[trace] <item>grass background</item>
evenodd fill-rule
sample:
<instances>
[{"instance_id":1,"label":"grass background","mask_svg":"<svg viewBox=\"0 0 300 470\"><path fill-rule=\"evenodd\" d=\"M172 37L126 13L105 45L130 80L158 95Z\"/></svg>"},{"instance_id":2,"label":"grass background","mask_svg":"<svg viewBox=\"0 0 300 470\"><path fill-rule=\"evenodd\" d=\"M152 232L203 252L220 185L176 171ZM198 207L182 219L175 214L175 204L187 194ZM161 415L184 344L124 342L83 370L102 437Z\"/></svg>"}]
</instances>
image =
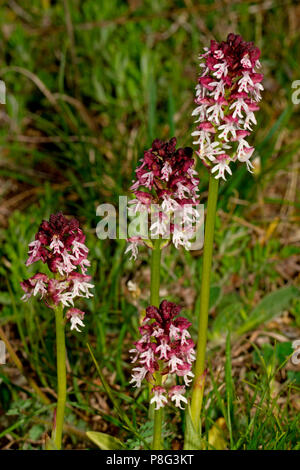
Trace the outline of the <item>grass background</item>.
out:
<instances>
[{"instance_id":1,"label":"grass background","mask_svg":"<svg viewBox=\"0 0 300 470\"><path fill-rule=\"evenodd\" d=\"M208 373L203 428L203 447L212 448L249 449L299 449L300 369L290 361L293 340L300 338L299 274L300 270L299 187L300 149L299 106L292 103L292 82L299 79L300 7L297 1L274 1L112 0L16 1L1 1L0 12L0 78L6 82L7 104L0 107L0 305L0 326L10 345L6 364L0 366L0 446L5 449L40 449L51 424L56 391L54 318L50 310L36 302L22 303L19 282L38 268L25 268L27 247L42 219L59 210L78 218L85 229L92 262L91 273L96 286L94 298L82 303L86 313L86 328L82 334L68 332L68 390L67 427L64 442L65 448L90 448L94 445L85 436L85 430L101 431L120 439L126 448L141 448L151 439L152 429L147 420L146 390L137 391L128 386L131 366L128 360L128 351L137 334L139 317L149 301L149 253L144 251L134 264L124 255L125 241L96 239L96 207L103 202L118 203L118 195L127 195L137 160L155 137L167 139L175 135L182 146L192 144L194 88L198 72L198 55L211 39L224 40L229 32L238 33L261 48L265 90L256 128L251 138L255 148L256 173L253 177L242 167L236 167L231 178L221 185L218 209L209 336ZM186 252L168 248L163 256L161 297L181 303L193 324L193 336L197 329L197 293L201 276L201 252ZM181 448L185 421L178 410L166 409L168 426L164 430L165 446L174 449ZM108 397L87 348L87 341L91 344L96 360L110 387L113 397ZM208 176L199 164L201 201L206 202ZM116 406L115 399L131 420L134 429L128 430ZM126 286L130 279L138 285L134 296ZM47 397L45 404L32 384L32 379Z\"/></svg>"}]
</instances>

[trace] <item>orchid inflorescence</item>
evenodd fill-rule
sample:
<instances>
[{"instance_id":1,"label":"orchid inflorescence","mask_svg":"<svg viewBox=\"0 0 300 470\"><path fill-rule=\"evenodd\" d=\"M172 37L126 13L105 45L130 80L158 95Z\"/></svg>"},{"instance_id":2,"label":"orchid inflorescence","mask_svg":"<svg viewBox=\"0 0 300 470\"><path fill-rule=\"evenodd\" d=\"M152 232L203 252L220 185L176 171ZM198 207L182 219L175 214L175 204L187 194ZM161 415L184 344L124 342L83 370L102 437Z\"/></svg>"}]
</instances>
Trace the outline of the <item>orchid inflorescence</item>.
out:
<instances>
[{"instance_id":1,"label":"orchid inflorescence","mask_svg":"<svg viewBox=\"0 0 300 470\"><path fill-rule=\"evenodd\" d=\"M132 362L139 361L139 366L133 368L133 372L131 381L136 387L140 387L144 379L153 384L151 403L156 403L156 409L163 407L168 401L166 387L156 383L156 376L159 375L163 378L172 377L182 377L185 385L176 385L171 387L168 392L168 397L176 403L174 405L181 408L181 402L188 403L184 395L185 391L185 386L189 386L194 375L191 370L193 361L195 360L194 343L188 331L191 324L185 317L178 316L182 308L174 303L163 300L158 308L150 305L146 310L146 315L140 328L141 338L135 343L135 347L129 351L134 355Z\"/></svg>"},{"instance_id":2,"label":"orchid inflorescence","mask_svg":"<svg viewBox=\"0 0 300 470\"><path fill-rule=\"evenodd\" d=\"M75 329L80 332L78 325L82 327L84 326L83 320L85 313L74 307L74 298L79 297L83 297L90 298L93 294L88 290L94 287L90 282L91 276L86 274L87 268L90 264L87 255L89 250L85 244L85 236L79 226L79 222L74 218L68 221L61 212L55 215L51 215L49 221L42 221L38 231L35 236L35 240L29 244L28 259L25 266L28 266L39 260L48 265L49 271L54 274L52 277L40 272L28 279L21 282L21 287L25 293L22 298L25 302L32 296L38 296L43 299L46 305L51 308L61 305L64 307L70 307L66 313L66 319L71 321L71 330ZM81 272L76 271L80 266Z\"/></svg>"},{"instance_id":3,"label":"orchid inflorescence","mask_svg":"<svg viewBox=\"0 0 300 470\"><path fill-rule=\"evenodd\" d=\"M192 156L193 151L190 147L176 149L176 137L165 143L158 139L154 140L150 149L144 152L144 156L140 161L141 163L136 170L136 179L131 187L136 198L130 201L130 213L134 216L137 212L151 214L150 234L152 238L171 239L176 248L181 244L188 250L194 230L194 225L199 217L199 213L194 206L199 203L198 188L199 180L195 175L197 174L193 167L195 162ZM131 257L136 259L138 251L138 246L145 243L142 237L137 236L129 239L130 244L125 252L131 252ZM181 216L171 220L171 216L177 213ZM148 240L146 244L151 246Z\"/></svg>"},{"instance_id":4,"label":"orchid inflorescence","mask_svg":"<svg viewBox=\"0 0 300 470\"><path fill-rule=\"evenodd\" d=\"M263 75L255 71L260 67L260 50L250 42L245 42L242 37L231 33L226 40L221 42L211 41L210 48L204 48L205 53L200 56L201 61L200 66L204 69L196 87L196 97L195 102L197 106L192 115L197 116L198 129L191 134L197 138L193 143L200 146L196 153L205 165L209 167L216 178L225 178L225 172L232 174L230 167L230 162L235 161L245 162L249 171L253 168L250 158L254 152L254 148L250 146L246 139L252 131L252 125L257 123L254 113L259 109L257 103L261 98L260 92L264 89L261 83Z\"/></svg>"}]
</instances>

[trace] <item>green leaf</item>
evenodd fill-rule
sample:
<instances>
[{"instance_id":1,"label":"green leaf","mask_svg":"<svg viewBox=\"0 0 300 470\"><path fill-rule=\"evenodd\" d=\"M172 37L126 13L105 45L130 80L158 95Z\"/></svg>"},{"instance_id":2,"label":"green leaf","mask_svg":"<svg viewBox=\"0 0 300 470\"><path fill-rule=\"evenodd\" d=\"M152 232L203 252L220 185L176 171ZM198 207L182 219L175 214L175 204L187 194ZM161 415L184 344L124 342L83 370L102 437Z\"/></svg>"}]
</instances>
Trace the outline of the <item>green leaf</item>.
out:
<instances>
[{"instance_id":1,"label":"green leaf","mask_svg":"<svg viewBox=\"0 0 300 470\"><path fill-rule=\"evenodd\" d=\"M86 433L90 440L96 444L101 450L114 450L121 449L125 447L122 442L118 439L106 433L89 431Z\"/></svg>"},{"instance_id":2,"label":"green leaf","mask_svg":"<svg viewBox=\"0 0 300 470\"><path fill-rule=\"evenodd\" d=\"M293 351L292 343L289 341L286 342L278 343L275 350L276 352L276 357L279 365L283 364L293 353L294 349Z\"/></svg>"},{"instance_id":3,"label":"green leaf","mask_svg":"<svg viewBox=\"0 0 300 470\"><path fill-rule=\"evenodd\" d=\"M229 329L234 330L241 324L241 315L240 313L243 308L243 304L237 294L232 293L224 296L218 304L218 313L215 318L212 325L211 331L208 332L208 336L210 340L218 340L221 338L223 339L224 335Z\"/></svg>"},{"instance_id":4,"label":"green leaf","mask_svg":"<svg viewBox=\"0 0 300 470\"><path fill-rule=\"evenodd\" d=\"M227 426L229 431L231 444L233 443L232 426L234 418L234 385L232 377L231 353L231 342L230 329L227 334L226 341L226 351L225 374L226 392L227 406Z\"/></svg>"},{"instance_id":5,"label":"green leaf","mask_svg":"<svg viewBox=\"0 0 300 470\"><path fill-rule=\"evenodd\" d=\"M281 288L276 291L269 294L262 299L259 303L252 311L249 316L247 320L237 331L238 334L243 334L248 331L255 328L260 324L265 323L271 320L275 317L282 313L285 309L289 308L294 298L300 298L300 290L293 286L291 286Z\"/></svg>"},{"instance_id":6,"label":"green leaf","mask_svg":"<svg viewBox=\"0 0 300 470\"><path fill-rule=\"evenodd\" d=\"M262 360L264 361L264 364L271 364L274 360L274 348L271 344L267 343L262 345L260 349L256 350L253 351L253 360L254 364L258 365L261 364Z\"/></svg>"},{"instance_id":7,"label":"green leaf","mask_svg":"<svg viewBox=\"0 0 300 470\"><path fill-rule=\"evenodd\" d=\"M55 444L53 439L47 434L45 436L45 450L58 450Z\"/></svg>"},{"instance_id":8,"label":"green leaf","mask_svg":"<svg viewBox=\"0 0 300 470\"><path fill-rule=\"evenodd\" d=\"M7 292L0 292L0 304L5 305L11 305L11 301L10 294Z\"/></svg>"},{"instance_id":9,"label":"green leaf","mask_svg":"<svg viewBox=\"0 0 300 470\"><path fill-rule=\"evenodd\" d=\"M202 449L201 429L201 425L200 424L200 429L196 429L192 420L191 413L190 405L188 405L185 415L186 417L185 438L184 446L184 450L198 450Z\"/></svg>"},{"instance_id":10,"label":"green leaf","mask_svg":"<svg viewBox=\"0 0 300 470\"><path fill-rule=\"evenodd\" d=\"M32 427L29 432L29 437L30 439L35 441L39 439L42 435L44 431L44 427L42 425L38 424L37 424L33 426Z\"/></svg>"},{"instance_id":11,"label":"green leaf","mask_svg":"<svg viewBox=\"0 0 300 470\"><path fill-rule=\"evenodd\" d=\"M287 371L287 376L290 381L296 386L300 386L300 371L296 371L291 370Z\"/></svg>"},{"instance_id":12,"label":"green leaf","mask_svg":"<svg viewBox=\"0 0 300 470\"><path fill-rule=\"evenodd\" d=\"M227 443L224 437L224 432L226 428L225 418L219 417L216 422L210 429L208 433L208 440L209 448L211 448L214 450L225 450L227 447Z\"/></svg>"}]
</instances>

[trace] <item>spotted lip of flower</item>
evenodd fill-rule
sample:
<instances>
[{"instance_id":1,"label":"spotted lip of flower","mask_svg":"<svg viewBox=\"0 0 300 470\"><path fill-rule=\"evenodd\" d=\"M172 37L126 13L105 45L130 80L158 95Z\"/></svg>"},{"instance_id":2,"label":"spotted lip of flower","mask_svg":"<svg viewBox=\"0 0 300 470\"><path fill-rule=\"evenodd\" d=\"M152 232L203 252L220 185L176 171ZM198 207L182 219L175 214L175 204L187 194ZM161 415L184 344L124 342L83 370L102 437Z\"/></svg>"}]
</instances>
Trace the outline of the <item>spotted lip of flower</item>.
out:
<instances>
[{"instance_id":1,"label":"spotted lip of flower","mask_svg":"<svg viewBox=\"0 0 300 470\"><path fill-rule=\"evenodd\" d=\"M76 308L70 308L66 313L66 317L71 323L71 330L75 329L76 330L79 332L81 332L77 325L81 326L79 327L83 327L85 326L82 320L83 320L85 314L86 313Z\"/></svg>"},{"instance_id":2,"label":"spotted lip of flower","mask_svg":"<svg viewBox=\"0 0 300 470\"><path fill-rule=\"evenodd\" d=\"M155 374L183 377L185 385L189 385L192 379L193 375L191 371L192 364L195 359L194 344L187 329L192 325L185 317L178 316L181 310L180 306L166 300L163 300L158 308L150 305L146 310L146 315L142 324L139 329L141 337L134 345L130 352L133 356L132 362L138 362L140 366L133 369L132 378L131 382L140 387L144 378L153 383ZM170 389L169 396L175 402L175 406L181 407L181 403L187 403L183 395L185 391L185 386L176 386ZM167 400L164 394L166 391L164 387L157 386L153 388L154 397L152 399L158 407L164 406Z\"/></svg>"},{"instance_id":3,"label":"spotted lip of flower","mask_svg":"<svg viewBox=\"0 0 300 470\"><path fill-rule=\"evenodd\" d=\"M185 386L173 386L169 391L169 396L171 399L171 401L175 401L175 406L181 408L179 409L183 409L185 408L181 406L181 402L187 404L187 400L184 396L185 390L186 392Z\"/></svg>"},{"instance_id":4,"label":"spotted lip of flower","mask_svg":"<svg viewBox=\"0 0 300 470\"><path fill-rule=\"evenodd\" d=\"M256 67L260 67L259 59L260 51L253 43L244 41L241 36L230 33L225 41L221 42L211 41L210 48L206 48L205 53L200 56L201 60L202 74L199 78L196 88L196 100L197 108L193 111L192 115L197 117L198 129L191 134L198 137L193 143L201 147L196 153L202 160L206 167L210 168L215 177L225 179L225 172L232 174L229 166L230 162L238 160L246 163L247 168L250 172L252 167L250 159L253 152L242 150L240 145L237 149L232 143L245 138L252 129L252 124L256 124L254 113L260 108L257 104L261 97L263 75L256 72ZM229 154L230 158L221 162L218 157L219 154ZM245 140L242 149L251 148Z\"/></svg>"},{"instance_id":5,"label":"spotted lip of flower","mask_svg":"<svg viewBox=\"0 0 300 470\"><path fill-rule=\"evenodd\" d=\"M25 293L22 298L25 302L32 296L40 296L48 307L53 308L61 304L62 306L71 307L65 317L71 321L71 330L75 329L80 332L77 325L83 327L84 325L82 321L84 314L81 310L74 308L74 299L77 297L83 297L90 298L93 294L88 290L94 287L90 282L92 277L86 274L87 268L90 264L87 258L88 250L85 244L85 236L79 226L79 222L75 219L67 220L61 212L50 216L49 221L43 221L40 225L34 241L29 244L29 257L26 264L27 266L39 260L41 260L48 265L49 271L56 274L55 278L49 277L42 273L38 273L28 279L21 282L21 287ZM76 271L79 266L82 273Z\"/></svg>"},{"instance_id":6,"label":"spotted lip of flower","mask_svg":"<svg viewBox=\"0 0 300 470\"><path fill-rule=\"evenodd\" d=\"M159 410L161 408L165 406L165 405L168 401L167 397L163 394L166 393L166 389L160 386L156 386L152 388L152 393L155 395L151 398L150 403L151 404L155 403L155 410Z\"/></svg>"}]
</instances>

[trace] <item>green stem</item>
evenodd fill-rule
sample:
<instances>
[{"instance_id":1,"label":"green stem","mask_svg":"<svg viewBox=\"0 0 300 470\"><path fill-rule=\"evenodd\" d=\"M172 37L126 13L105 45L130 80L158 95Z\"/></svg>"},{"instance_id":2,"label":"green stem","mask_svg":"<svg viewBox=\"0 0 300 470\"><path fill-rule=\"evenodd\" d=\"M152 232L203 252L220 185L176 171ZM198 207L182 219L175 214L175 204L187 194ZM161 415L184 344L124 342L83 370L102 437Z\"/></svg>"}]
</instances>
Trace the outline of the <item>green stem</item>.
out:
<instances>
[{"instance_id":1,"label":"green stem","mask_svg":"<svg viewBox=\"0 0 300 470\"><path fill-rule=\"evenodd\" d=\"M160 276L161 252L160 243L161 243L160 239L155 240L152 252L151 265L151 276L150 299L150 305L154 306L159 307L159 298ZM163 416L162 409L154 410L154 405L150 405L149 410L149 417L153 418L154 414L154 428L152 448L154 450L161 450L161 444L162 424ZM157 373L156 378L156 385L161 385L161 375ZM150 393L152 387L150 385Z\"/></svg>"},{"instance_id":2,"label":"green stem","mask_svg":"<svg viewBox=\"0 0 300 470\"><path fill-rule=\"evenodd\" d=\"M65 324L63 316L63 306L59 306L55 308L56 330L56 339L57 361L57 380L58 384L57 395L58 396L56 412L56 418L53 431L52 437L54 441L56 447L59 451L61 449L62 435L63 426L64 422L64 416L66 397L66 358L65 335Z\"/></svg>"},{"instance_id":3,"label":"green stem","mask_svg":"<svg viewBox=\"0 0 300 470\"><path fill-rule=\"evenodd\" d=\"M154 429L152 446L152 450L162 450L162 441L161 437L162 433L163 413L163 408L161 408L157 410L154 410ZM160 373L158 373L156 377L156 385L161 385L162 381L162 379Z\"/></svg>"},{"instance_id":4,"label":"green stem","mask_svg":"<svg viewBox=\"0 0 300 470\"><path fill-rule=\"evenodd\" d=\"M194 371L195 375L192 393L191 406L191 417L195 431L200 433L200 418L204 386L205 357L207 337L207 331L209 307L212 258L215 222L216 216L216 210L218 194L218 180L212 175L210 175L209 188L205 229L202 276L200 296L200 305L198 325L198 332L197 349L195 369Z\"/></svg>"},{"instance_id":5,"label":"green stem","mask_svg":"<svg viewBox=\"0 0 300 470\"><path fill-rule=\"evenodd\" d=\"M161 253L160 243L161 243L160 239L154 240L154 246L152 251L151 266L151 276L150 299L150 305L157 307L159 307L159 298L160 276Z\"/></svg>"}]
</instances>

